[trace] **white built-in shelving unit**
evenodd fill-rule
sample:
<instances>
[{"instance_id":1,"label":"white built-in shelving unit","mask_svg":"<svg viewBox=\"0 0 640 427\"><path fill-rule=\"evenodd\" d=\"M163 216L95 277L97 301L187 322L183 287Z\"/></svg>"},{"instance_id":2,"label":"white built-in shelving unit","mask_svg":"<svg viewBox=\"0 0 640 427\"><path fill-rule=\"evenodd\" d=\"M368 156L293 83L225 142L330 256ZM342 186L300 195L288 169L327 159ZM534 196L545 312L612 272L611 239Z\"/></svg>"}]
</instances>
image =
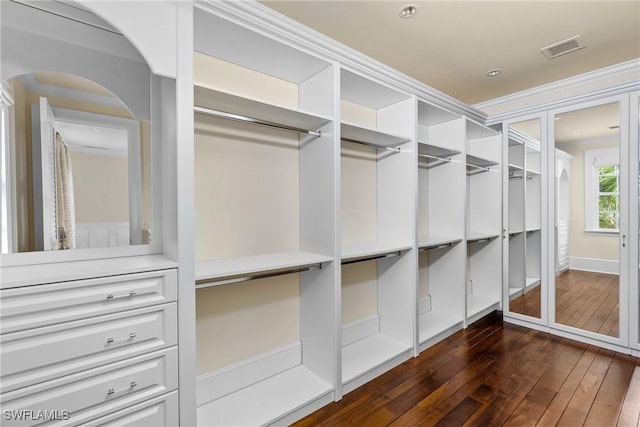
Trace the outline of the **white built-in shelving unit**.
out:
<instances>
[{"instance_id":1,"label":"white built-in shelving unit","mask_svg":"<svg viewBox=\"0 0 640 427\"><path fill-rule=\"evenodd\" d=\"M502 235L502 200L501 169L502 153L501 134L470 119L466 119L464 129L465 134L467 175L466 188L467 193L466 241L467 245L466 310L466 322L470 323L500 307L502 293L500 269L495 267L501 265L502 249L500 236Z\"/></svg>"},{"instance_id":2,"label":"white built-in shelving unit","mask_svg":"<svg viewBox=\"0 0 640 427\"><path fill-rule=\"evenodd\" d=\"M466 254L465 247L461 242L465 237L465 175L466 165L464 136L465 122L463 118L422 101L418 105L418 239L419 259L418 282L418 349L422 350L463 326L465 319L464 289L465 275L464 267Z\"/></svg>"},{"instance_id":3,"label":"white built-in shelving unit","mask_svg":"<svg viewBox=\"0 0 640 427\"><path fill-rule=\"evenodd\" d=\"M509 298L514 299L540 285L541 269L541 180L540 170L541 162L539 141L511 127L508 136L508 152L509 172L507 177L508 181L508 221L506 225L509 231L508 256Z\"/></svg>"},{"instance_id":4,"label":"white built-in shelving unit","mask_svg":"<svg viewBox=\"0 0 640 427\"><path fill-rule=\"evenodd\" d=\"M194 62L196 262L197 416L199 425L258 425L289 422L335 399L336 344L335 232L336 202L334 193L336 145L334 141L335 85L338 74L334 65L264 37L197 7L194 12ZM270 52L267 56L255 55L260 51Z\"/></svg>"},{"instance_id":5,"label":"white built-in shelving unit","mask_svg":"<svg viewBox=\"0 0 640 427\"><path fill-rule=\"evenodd\" d=\"M415 225L415 136L416 98L344 69L341 72L341 225L341 302L342 323L341 344L341 375L342 391L346 393L412 356L414 351L414 326L416 251L414 247Z\"/></svg>"}]
</instances>

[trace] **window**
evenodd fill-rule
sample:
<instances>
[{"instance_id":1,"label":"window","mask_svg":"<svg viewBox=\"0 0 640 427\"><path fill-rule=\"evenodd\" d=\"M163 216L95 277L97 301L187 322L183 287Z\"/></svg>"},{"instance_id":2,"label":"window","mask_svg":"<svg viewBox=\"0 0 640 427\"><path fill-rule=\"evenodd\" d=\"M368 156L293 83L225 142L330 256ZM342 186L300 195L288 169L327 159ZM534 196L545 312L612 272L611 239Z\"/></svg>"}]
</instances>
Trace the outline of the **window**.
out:
<instances>
[{"instance_id":1,"label":"window","mask_svg":"<svg viewBox=\"0 0 640 427\"><path fill-rule=\"evenodd\" d=\"M620 192L619 169L619 156L617 147L603 149L585 150L585 193L586 231L591 232L619 232L619 206Z\"/></svg>"}]
</instances>

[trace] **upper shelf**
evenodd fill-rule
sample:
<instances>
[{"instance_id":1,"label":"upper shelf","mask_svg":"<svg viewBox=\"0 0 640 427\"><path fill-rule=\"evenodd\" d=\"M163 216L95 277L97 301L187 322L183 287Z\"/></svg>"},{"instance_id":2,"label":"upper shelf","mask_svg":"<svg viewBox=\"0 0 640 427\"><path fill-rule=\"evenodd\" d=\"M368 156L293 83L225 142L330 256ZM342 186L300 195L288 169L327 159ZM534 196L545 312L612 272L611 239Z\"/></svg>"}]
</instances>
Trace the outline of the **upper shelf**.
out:
<instances>
[{"instance_id":1,"label":"upper shelf","mask_svg":"<svg viewBox=\"0 0 640 427\"><path fill-rule=\"evenodd\" d=\"M384 133L377 130L343 122L341 125L341 138L346 141L371 144L376 146L387 147L396 147L411 140L411 138Z\"/></svg>"},{"instance_id":2,"label":"upper shelf","mask_svg":"<svg viewBox=\"0 0 640 427\"><path fill-rule=\"evenodd\" d=\"M418 153L421 155L428 156L436 159L447 160L453 156L461 153L461 151L446 148L426 143L427 142L419 142L418 147Z\"/></svg>"},{"instance_id":3,"label":"upper shelf","mask_svg":"<svg viewBox=\"0 0 640 427\"><path fill-rule=\"evenodd\" d=\"M478 173L490 171L490 167L493 166L498 165L498 162L478 157L473 155L467 154L466 157L466 163L469 176L470 175ZM476 170L472 174L469 170Z\"/></svg>"},{"instance_id":4,"label":"upper shelf","mask_svg":"<svg viewBox=\"0 0 640 427\"><path fill-rule=\"evenodd\" d=\"M366 244L354 246L348 246L342 249L342 264L370 260L389 256L398 255L404 251L410 250L412 246L408 245L385 244L379 243L369 243L371 244Z\"/></svg>"},{"instance_id":5,"label":"upper shelf","mask_svg":"<svg viewBox=\"0 0 640 427\"><path fill-rule=\"evenodd\" d=\"M296 251L234 258L219 260L200 261L196 263L195 273L196 287L207 287L239 281L243 278L247 280L259 276L283 274L313 267L320 267L322 263L331 262L332 258L323 255L301 251Z\"/></svg>"},{"instance_id":6,"label":"upper shelf","mask_svg":"<svg viewBox=\"0 0 640 427\"><path fill-rule=\"evenodd\" d=\"M466 237L468 243L478 242L483 241L488 241L498 237L500 235L496 233L469 232Z\"/></svg>"},{"instance_id":7,"label":"upper shelf","mask_svg":"<svg viewBox=\"0 0 640 427\"><path fill-rule=\"evenodd\" d=\"M470 119L466 119L466 136L467 140L483 138L499 135L499 132L483 125Z\"/></svg>"},{"instance_id":8,"label":"upper shelf","mask_svg":"<svg viewBox=\"0 0 640 427\"><path fill-rule=\"evenodd\" d=\"M419 249L431 249L443 247L449 247L456 243L460 242L463 239L455 237L429 236L428 237L420 238L419 241Z\"/></svg>"},{"instance_id":9,"label":"upper shelf","mask_svg":"<svg viewBox=\"0 0 640 427\"><path fill-rule=\"evenodd\" d=\"M196 111L206 114L211 114L203 109L211 110L228 114L222 118L234 120L239 120L256 124L279 128L288 128L293 131L314 134L323 126L332 120L330 118L317 115L307 112L285 108L201 86L195 86L194 97Z\"/></svg>"}]
</instances>

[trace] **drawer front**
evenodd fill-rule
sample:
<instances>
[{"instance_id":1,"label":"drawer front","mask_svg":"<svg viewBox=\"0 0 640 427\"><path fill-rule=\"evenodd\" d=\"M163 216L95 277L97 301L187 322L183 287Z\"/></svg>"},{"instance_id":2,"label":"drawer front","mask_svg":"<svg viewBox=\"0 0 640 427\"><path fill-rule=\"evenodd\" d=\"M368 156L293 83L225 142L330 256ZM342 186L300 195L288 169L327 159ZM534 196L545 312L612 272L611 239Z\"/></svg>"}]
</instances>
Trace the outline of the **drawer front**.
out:
<instances>
[{"instance_id":1,"label":"drawer front","mask_svg":"<svg viewBox=\"0 0 640 427\"><path fill-rule=\"evenodd\" d=\"M165 396L147 401L142 404L137 405L80 425L79 427L166 427L171 427L178 426L179 421L178 412L178 392L173 392Z\"/></svg>"},{"instance_id":2,"label":"drawer front","mask_svg":"<svg viewBox=\"0 0 640 427\"><path fill-rule=\"evenodd\" d=\"M131 357L172 346L177 345L177 303L172 303L103 316L101 316L8 334L0 335L0 393L6 392Z\"/></svg>"},{"instance_id":3,"label":"drawer front","mask_svg":"<svg viewBox=\"0 0 640 427\"><path fill-rule=\"evenodd\" d=\"M34 422L33 415L45 416L52 414L59 416L56 422L50 425L63 426L75 426L135 405L177 389L177 348L173 348L129 359L21 389L0 395L0 405L3 411L3 426L26 426L36 424L43 421Z\"/></svg>"},{"instance_id":4,"label":"drawer front","mask_svg":"<svg viewBox=\"0 0 640 427\"><path fill-rule=\"evenodd\" d=\"M159 271L94 279L0 290L0 334L8 333L100 315L175 301L177 297L177 270Z\"/></svg>"}]
</instances>

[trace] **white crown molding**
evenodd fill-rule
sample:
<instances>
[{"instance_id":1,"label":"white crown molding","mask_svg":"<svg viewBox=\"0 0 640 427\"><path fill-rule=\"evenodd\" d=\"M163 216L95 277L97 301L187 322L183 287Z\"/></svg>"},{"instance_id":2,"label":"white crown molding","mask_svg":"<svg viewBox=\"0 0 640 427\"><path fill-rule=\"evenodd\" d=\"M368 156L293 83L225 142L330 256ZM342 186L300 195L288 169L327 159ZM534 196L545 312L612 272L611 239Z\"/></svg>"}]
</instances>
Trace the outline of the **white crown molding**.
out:
<instances>
[{"instance_id":1,"label":"white crown molding","mask_svg":"<svg viewBox=\"0 0 640 427\"><path fill-rule=\"evenodd\" d=\"M486 117L485 113L394 69L295 21L255 1L231 1L195 0L194 5L230 21L329 62L338 62L344 68L392 87L409 95L416 95L419 99L436 105L456 115L465 116L484 124Z\"/></svg>"},{"instance_id":2,"label":"white crown molding","mask_svg":"<svg viewBox=\"0 0 640 427\"><path fill-rule=\"evenodd\" d=\"M640 57L631 60L539 86L473 105L474 107L488 113L487 124L495 124L503 121L568 105L597 99L629 92L640 89Z\"/></svg>"}]
</instances>

